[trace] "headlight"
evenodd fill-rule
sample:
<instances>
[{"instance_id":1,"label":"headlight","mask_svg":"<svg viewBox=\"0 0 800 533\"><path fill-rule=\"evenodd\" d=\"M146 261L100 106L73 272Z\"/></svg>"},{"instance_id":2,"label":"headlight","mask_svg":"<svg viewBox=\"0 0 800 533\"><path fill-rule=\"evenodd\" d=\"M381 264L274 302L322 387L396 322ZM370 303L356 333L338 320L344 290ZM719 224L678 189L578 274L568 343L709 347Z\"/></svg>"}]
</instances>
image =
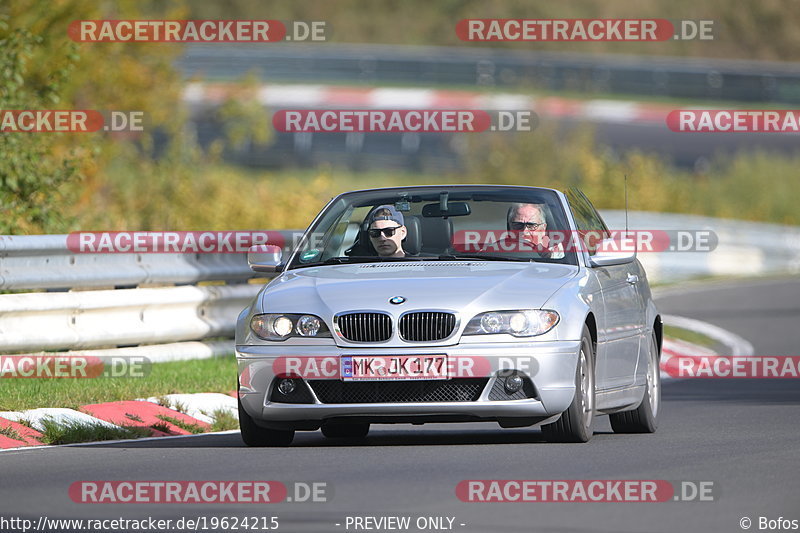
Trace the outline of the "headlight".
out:
<instances>
[{"instance_id":1,"label":"headlight","mask_svg":"<svg viewBox=\"0 0 800 533\"><path fill-rule=\"evenodd\" d=\"M280 337L285 337L291 334L293 328L293 324L292 320L285 316L279 316L271 322L272 329L275 334Z\"/></svg>"},{"instance_id":2,"label":"headlight","mask_svg":"<svg viewBox=\"0 0 800 533\"><path fill-rule=\"evenodd\" d=\"M523 337L541 335L551 330L559 322L559 316L557 312L552 310L512 310L510 311L496 311L488 312L477 315L470 320L463 334L468 335L503 334L508 334L519 337Z\"/></svg>"},{"instance_id":3,"label":"headlight","mask_svg":"<svg viewBox=\"0 0 800 533\"><path fill-rule=\"evenodd\" d=\"M317 335L322 326L321 320L318 317L310 315L303 315L297 320L296 332L300 335L306 337L312 337Z\"/></svg>"},{"instance_id":4,"label":"headlight","mask_svg":"<svg viewBox=\"0 0 800 533\"><path fill-rule=\"evenodd\" d=\"M315 315L295 314L261 314L253 316L249 325L255 335L265 340L280 341L292 337L331 337L330 332L321 319Z\"/></svg>"}]
</instances>

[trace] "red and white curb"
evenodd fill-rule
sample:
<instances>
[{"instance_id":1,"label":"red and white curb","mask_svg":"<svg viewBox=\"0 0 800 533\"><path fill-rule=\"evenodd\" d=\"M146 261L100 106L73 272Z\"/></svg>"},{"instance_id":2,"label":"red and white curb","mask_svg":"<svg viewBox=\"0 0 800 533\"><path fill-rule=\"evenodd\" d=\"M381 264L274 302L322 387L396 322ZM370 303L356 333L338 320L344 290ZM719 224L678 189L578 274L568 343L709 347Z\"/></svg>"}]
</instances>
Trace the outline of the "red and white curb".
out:
<instances>
[{"instance_id":1,"label":"red and white curb","mask_svg":"<svg viewBox=\"0 0 800 533\"><path fill-rule=\"evenodd\" d=\"M557 97L533 97L529 95L509 93L487 93L478 91L407 88L374 88L316 85L268 84L257 87L255 99L264 106L272 108L334 108L397 109L465 109L494 110L532 110L542 116L581 119L599 122L632 123L664 123L667 116L676 107L642 102L597 99L593 100L582 100ZM191 83L184 86L183 101L191 105L219 105L242 94L242 89L233 84L219 83Z\"/></svg>"},{"instance_id":2,"label":"red and white curb","mask_svg":"<svg viewBox=\"0 0 800 533\"><path fill-rule=\"evenodd\" d=\"M755 352L752 344L744 338L729 331L709 323L686 317L671 315L664 315L662 320L665 324L677 327L697 333L713 340L725 347L726 355L743 356L751 356ZM673 357L692 358L713 358L721 354L706 347L691 342L664 337L660 367L662 379L674 379L667 371L672 366L670 361Z\"/></svg>"},{"instance_id":3,"label":"red and white curb","mask_svg":"<svg viewBox=\"0 0 800 533\"><path fill-rule=\"evenodd\" d=\"M238 418L238 407L236 398L232 396L218 393L196 393L194 394L172 394L159 397L149 397L146 401L158 404L165 404L172 408L198 420L204 421L209 424L213 424L214 420L213 413L221 411Z\"/></svg>"},{"instance_id":4,"label":"red and white curb","mask_svg":"<svg viewBox=\"0 0 800 533\"><path fill-rule=\"evenodd\" d=\"M215 393L169 395L163 398L153 398L154 401L138 400L110 402L84 405L77 410L62 408L43 408L17 412L0 412L0 450L42 445L42 433L45 429L43 421L47 418L60 425L98 425L110 428L118 428L122 426L146 428L152 437L183 436L194 434L192 429L198 432L209 432L214 421L213 414L219 412L227 412L233 415L236 411L236 399L231 396ZM181 410L172 409L158 403L167 402Z\"/></svg>"},{"instance_id":5,"label":"red and white curb","mask_svg":"<svg viewBox=\"0 0 800 533\"><path fill-rule=\"evenodd\" d=\"M23 420L30 424L33 428L40 432L45 431L44 420L48 419L57 424L65 425L74 424L94 424L114 429L119 427L102 419L97 419L85 413L66 408L39 408L18 412L0 412L0 418L16 422Z\"/></svg>"},{"instance_id":6,"label":"red and white curb","mask_svg":"<svg viewBox=\"0 0 800 533\"><path fill-rule=\"evenodd\" d=\"M715 325L698 320L676 315L664 315L662 318L664 323L670 325L695 332L715 340L726 347L727 353L724 355L745 356L750 356L754 354L754 349L752 344L741 336Z\"/></svg>"},{"instance_id":7,"label":"red and white curb","mask_svg":"<svg viewBox=\"0 0 800 533\"><path fill-rule=\"evenodd\" d=\"M660 372L662 380L667 379L675 379L668 373L667 369L671 368L670 360L675 357L714 356L719 354L713 350L690 342L675 339L665 338L662 345L662 351L660 363Z\"/></svg>"}]
</instances>

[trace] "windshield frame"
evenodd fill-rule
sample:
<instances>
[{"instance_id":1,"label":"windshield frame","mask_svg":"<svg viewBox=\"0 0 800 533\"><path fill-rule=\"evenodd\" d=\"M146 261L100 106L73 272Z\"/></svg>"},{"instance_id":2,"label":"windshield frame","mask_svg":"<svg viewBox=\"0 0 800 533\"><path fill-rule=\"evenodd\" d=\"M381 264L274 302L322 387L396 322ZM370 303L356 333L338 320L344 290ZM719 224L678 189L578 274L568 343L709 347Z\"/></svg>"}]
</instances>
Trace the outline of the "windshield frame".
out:
<instances>
[{"instance_id":1,"label":"windshield frame","mask_svg":"<svg viewBox=\"0 0 800 533\"><path fill-rule=\"evenodd\" d=\"M422 196L426 202L431 200L432 196L447 192L456 198L451 201L460 201L466 195L470 196L469 201L481 201L472 200L472 196L479 196L483 200L489 200L491 196L498 196L497 202L524 202L532 197L552 196L547 203L553 217L560 222L564 230L571 230L574 223L567 204L563 200L563 193L549 188L517 186L473 185L428 185L424 186L380 188L351 191L335 196L317 215L293 248L285 264L284 271L306 268L340 264L381 262L458 261L466 260L481 261L486 260L495 261L500 259L487 252L484 260L479 254L464 253L464 256L450 254L439 256L409 256L402 258L357 255L332 257L318 261L304 262L300 260L301 254L305 251L312 236L318 232L318 228L325 226L324 236L335 229L346 212L351 213L355 208L382 203L392 203L388 198L393 197L395 202L403 196L412 198ZM579 264L578 254L573 251L567 251L563 259L553 259L542 257L522 258L510 255L504 260L510 262L526 262L562 264L575 266Z\"/></svg>"}]
</instances>

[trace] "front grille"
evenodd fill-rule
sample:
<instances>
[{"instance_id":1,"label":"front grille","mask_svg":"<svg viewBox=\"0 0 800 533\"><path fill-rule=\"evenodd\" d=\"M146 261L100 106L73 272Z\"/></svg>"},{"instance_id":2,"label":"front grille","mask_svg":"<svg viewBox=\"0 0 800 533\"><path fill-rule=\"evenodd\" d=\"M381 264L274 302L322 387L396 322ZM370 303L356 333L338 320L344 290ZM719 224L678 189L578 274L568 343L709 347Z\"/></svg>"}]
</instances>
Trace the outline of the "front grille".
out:
<instances>
[{"instance_id":1,"label":"front grille","mask_svg":"<svg viewBox=\"0 0 800 533\"><path fill-rule=\"evenodd\" d=\"M378 342L388 340L392 334L392 325L390 316L382 313L373 313L365 312L363 313L352 313L341 315L337 317L337 323L339 330L344 338L353 342Z\"/></svg>"},{"instance_id":2,"label":"front grille","mask_svg":"<svg viewBox=\"0 0 800 533\"><path fill-rule=\"evenodd\" d=\"M474 402L479 398L488 381L488 378L465 378L461 379L367 382L345 382L337 380L307 380L320 402L325 403L398 403L421 402Z\"/></svg>"},{"instance_id":3,"label":"front grille","mask_svg":"<svg viewBox=\"0 0 800 533\"><path fill-rule=\"evenodd\" d=\"M442 340L450 336L455 328L456 318L453 313L441 312L412 312L402 316L399 323L399 329L401 337L407 341L417 342Z\"/></svg>"}]
</instances>

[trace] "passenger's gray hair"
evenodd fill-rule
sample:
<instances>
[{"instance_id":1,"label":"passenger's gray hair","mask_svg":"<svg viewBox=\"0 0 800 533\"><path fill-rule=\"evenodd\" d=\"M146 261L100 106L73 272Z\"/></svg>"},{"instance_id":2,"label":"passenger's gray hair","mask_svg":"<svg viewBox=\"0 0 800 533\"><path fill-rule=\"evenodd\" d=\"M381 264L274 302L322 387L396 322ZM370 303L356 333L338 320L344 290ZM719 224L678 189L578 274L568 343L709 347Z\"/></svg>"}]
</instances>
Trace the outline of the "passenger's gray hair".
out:
<instances>
[{"instance_id":1,"label":"passenger's gray hair","mask_svg":"<svg viewBox=\"0 0 800 533\"><path fill-rule=\"evenodd\" d=\"M544 222L548 221L547 220L547 216L548 210L546 204L532 203L512 203L507 212L507 223L511 224L512 215L523 207L528 206L533 206L540 210Z\"/></svg>"}]
</instances>

